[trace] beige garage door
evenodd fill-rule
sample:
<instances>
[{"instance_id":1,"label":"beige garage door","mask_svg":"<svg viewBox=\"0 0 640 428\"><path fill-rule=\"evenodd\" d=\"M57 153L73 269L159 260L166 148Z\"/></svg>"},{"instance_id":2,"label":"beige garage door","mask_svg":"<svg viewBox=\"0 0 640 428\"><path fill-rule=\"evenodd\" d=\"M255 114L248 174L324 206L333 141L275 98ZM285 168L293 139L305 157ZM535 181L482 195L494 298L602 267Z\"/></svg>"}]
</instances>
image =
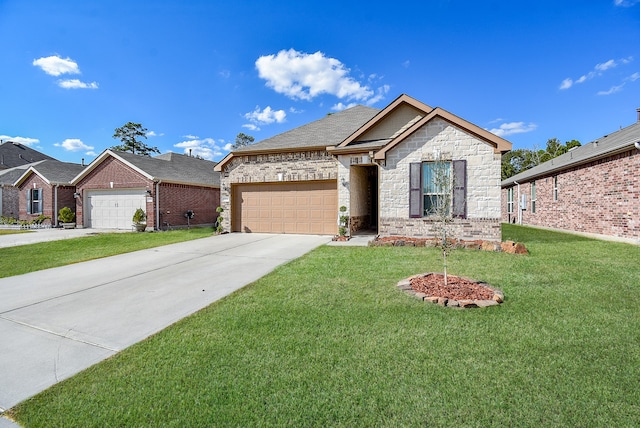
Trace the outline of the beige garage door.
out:
<instances>
[{"instance_id":1,"label":"beige garage door","mask_svg":"<svg viewBox=\"0 0 640 428\"><path fill-rule=\"evenodd\" d=\"M307 182L264 184L245 184L234 186L233 191L233 212L232 227L233 231L249 232L314 234L323 234L334 235L337 230L337 181L323 181L321 182Z\"/></svg>"}]
</instances>

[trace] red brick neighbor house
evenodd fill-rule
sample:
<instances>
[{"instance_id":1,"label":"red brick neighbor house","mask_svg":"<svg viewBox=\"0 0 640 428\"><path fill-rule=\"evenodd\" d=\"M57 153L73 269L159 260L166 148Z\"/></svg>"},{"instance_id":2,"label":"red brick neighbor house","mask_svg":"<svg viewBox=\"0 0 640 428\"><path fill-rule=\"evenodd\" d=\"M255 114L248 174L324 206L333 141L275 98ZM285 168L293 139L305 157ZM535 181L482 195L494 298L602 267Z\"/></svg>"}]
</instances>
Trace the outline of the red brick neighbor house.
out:
<instances>
[{"instance_id":1,"label":"red brick neighbor house","mask_svg":"<svg viewBox=\"0 0 640 428\"><path fill-rule=\"evenodd\" d=\"M640 245L640 108L637 123L601 137L589 143L571 150L560 156L514 176L502 182L502 221L507 222L549 228L592 235L602 238L613 238Z\"/></svg>"},{"instance_id":2,"label":"red brick neighbor house","mask_svg":"<svg viewBox=\"0 0 640 428\"><path fill-rule=\"evenodd\" d=\"M32 163L44 160L56 160L51 157L22 144L14 142L0 140L0 216L17 219L19 214L19 195L18 190L13 184L26 170Z\"/></svg>"},{"instance_id":3,"label":"red brick neighbor house","mask_svg":"<svg viewBox=\"0 0 640 428\"><path fill-rule=\"evenodd\" d=\"M29 221L36 219L41 216L49 217L52 225L58 226L58 211L65 206L75 210L75 200L74 196L75 188L70 182L85 166L78 164L61 162L56 160L44 160L29 165L28 169L18 178L14 184L18 191L19 197L19 219Z\"/></svg>"},{"instance_id":4,"label":"red brick neighbor house","mask_svg":"<svg viewBox=\"0 0 640 428\"><path fill-rule=\"evenodd\" d=\"M172 227L185 227L189 225L213 225L216 221L218 214L215 209L220 205L219 173L214 172L214 162L176 153L167 153L153 157L112 150L106 150L71 181L75 186L77 223L83 227L92 228L121 229L131 229L133 215L137 208L143 208L147 217L147 229L159 230ZM193 217L187 218L187 211L194 213Z\"/></svg>"},{"instance_id":5,"label":"red brick neighbor house","mask_svg":"<svg viewBox=\"0 0 640 428\"><path fill-rule=\"evenodd\" d=\"M511 149L511 143L439 107L434 108L406 95L401 95L382 110L361 106L350 108L230 153L215 167L221 174L221 205L225 211L223 226L227 231L281 233L336 234L338 230L339 208L345 206L351 234L366 230L385 236L391 235L421 237L433 237L435 220L427 208L429 201L438 196L433 190L432 170L436 162L444 163L453 186L450 210L452 233L462 239L481 239L500 240L500 189L501 155Z\"/></svg>"}]
</instances>

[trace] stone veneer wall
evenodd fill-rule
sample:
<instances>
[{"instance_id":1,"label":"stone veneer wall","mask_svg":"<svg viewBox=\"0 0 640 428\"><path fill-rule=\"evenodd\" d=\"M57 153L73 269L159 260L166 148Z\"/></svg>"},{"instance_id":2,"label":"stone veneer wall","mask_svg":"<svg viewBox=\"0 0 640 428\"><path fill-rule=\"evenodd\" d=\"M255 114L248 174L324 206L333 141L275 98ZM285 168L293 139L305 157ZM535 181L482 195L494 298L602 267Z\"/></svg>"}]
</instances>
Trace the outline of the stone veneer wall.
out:
<instances>
[{"instance_id":1,"label":"stone veneer wall","mask_svg":"<svg viewBox=\"0 0 640 428\"><path fill-rule=\"evenodd\" d=\"M231 187L238 184L249 183L259 183L333 180L337 179L336 161L329 153L323 150L278 153L256 155L234 156L224 168L221 175L220 205L225 210L222 214L223 220L222 224L224 231L231 231L231 220L233 216L231 200Z\"/></svg>"},{"instance_id":2,"label":"stone veneer wall","mask_svg":"<svg viewBox=\"0 0 640 428\"><path fill-rule=\"evenodd\" d=\"M520 183L520 194L526 195L527 203L526 209L522 213L522 224L585 233L629 239L633 242L640 243L640 187L637 180L640 175L640 152L633 148L628 151L582 165L571 168L561 172L536 179L536 208L534 213L532 209L531 192L531 181ZM517 222L518 186L514 185L514 212L509 216L507 209L507 188L502 189L502 221L507 222ZM556 174L558 178L558 200L553 199L553 178Z\"/></svg>"},{"instance_id":3,"label":"stone veneer wall","mask_svg":"<svg viewBox=\"0 0 640 428\"><path fill-rule=\"evenodd\" d=\"M430 122L396 147L387 154L386 164L380 168L379 211L380 209L379 232L381 236L398 235L418 237L434 236L434 221L427 218L409 218L409 163L434 160L439 152L444 160L467 160L467 219L454 219L450 229L458 239L477 239L500 240L501 194L500 189L501 155L495 152L493 147L445 121L438 118Z\"/></svg>"}]
</instances>

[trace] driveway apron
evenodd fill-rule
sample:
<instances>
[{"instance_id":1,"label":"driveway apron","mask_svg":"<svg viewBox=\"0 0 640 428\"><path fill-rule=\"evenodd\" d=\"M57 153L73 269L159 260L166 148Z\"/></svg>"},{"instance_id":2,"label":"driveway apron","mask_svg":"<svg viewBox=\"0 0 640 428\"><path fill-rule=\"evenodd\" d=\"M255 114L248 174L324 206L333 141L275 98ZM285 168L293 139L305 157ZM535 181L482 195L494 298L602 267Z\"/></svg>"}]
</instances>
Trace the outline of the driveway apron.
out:
<instances>
[{"instance_id":1,"label":"driveway apron","mask_svg":"<svg viewBox=\"0 0 640 428\"><path fill-rule=\"evenodd\" d=\"M305 235L241 234L235 233L200 239L12 277L0 279L0 393L0 412L153 334L263 276L278 266L330 241L328 236Z\"/></svg>"}]
</instances>

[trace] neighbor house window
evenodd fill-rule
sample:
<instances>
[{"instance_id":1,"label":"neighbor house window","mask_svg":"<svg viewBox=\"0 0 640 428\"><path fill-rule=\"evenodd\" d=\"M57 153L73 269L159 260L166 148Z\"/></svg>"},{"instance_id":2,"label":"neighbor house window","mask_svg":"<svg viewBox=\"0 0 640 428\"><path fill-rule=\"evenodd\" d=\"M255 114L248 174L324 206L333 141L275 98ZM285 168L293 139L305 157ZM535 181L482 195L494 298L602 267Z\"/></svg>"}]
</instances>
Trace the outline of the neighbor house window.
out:
<instances>
[{"instance_id":1,"label":"neighbor house window","mask_svg":"<svg viewBox=\"0 0 640 428\"><path fill-rule=\"evenodd\" d=\"M410 189L409 204L410 218L427 217L443 213L448 216L466 218L466 160L461 160L448 161L424 162L410 164Z\"/></svg>"},{"instance_id":2,"label":"neighbor house window","mask_svg":"<svg viewBox=\"0 0 640 428\"><path fill-rule=\"evenodd\" d=\"M514 212L514 187L512 187L507 189L507 210L508 214L513 214Z\"/></svg>"},{"instance_id":3,"label":"neighbor house window","mask_svg":"<svg viewBox=\"0 0 640 428\"><path fill-rule=\"evenodd\" d=\"M531 186L531 212L534 213L536 212L536 182L534 181L532 181Z\"/></svg>"},{"instance_id":4,"label":"neighbor house window","mask_svg":"<svg viewBox=\"0 0 640 428\"><path fill-rule=\"evenodd\" d=\"M558 200L558 178L559 177L555 176L553 178L553 200L556 201Z\"/></svg>"},{"instance_id":5,"label":"neighbor house window","mask_svg":"<svg viewBox=\"0 0 640 428\"><path fill-rule=\"evenodd\" d=\"M42 188L32 189L27 190L27 214L42 214Z\"/></svg>"}]
</instances>

